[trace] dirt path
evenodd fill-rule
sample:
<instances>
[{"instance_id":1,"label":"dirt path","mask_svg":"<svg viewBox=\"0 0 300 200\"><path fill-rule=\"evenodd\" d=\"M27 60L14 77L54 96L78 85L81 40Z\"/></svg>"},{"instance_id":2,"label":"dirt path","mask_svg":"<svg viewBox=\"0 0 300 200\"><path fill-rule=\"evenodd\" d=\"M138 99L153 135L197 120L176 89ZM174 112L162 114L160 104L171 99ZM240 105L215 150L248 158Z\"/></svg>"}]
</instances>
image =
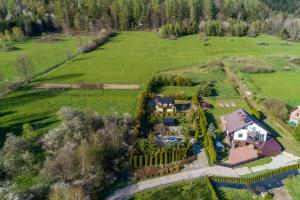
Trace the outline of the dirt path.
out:
<instances>
[{"instance_id":1,"label":"dirt path","mask_svg":"<svg viewBox=\"0 0 300 200\"><path fill-rule=\"evenodd\" d=\"M113 90L135 90L140 89L140 86L136 84L84 84L86 83L80 84L60 84L47 83L43 84L36 85L33 87L40 89L94 89Z\"/></svg>"}]
</instances>

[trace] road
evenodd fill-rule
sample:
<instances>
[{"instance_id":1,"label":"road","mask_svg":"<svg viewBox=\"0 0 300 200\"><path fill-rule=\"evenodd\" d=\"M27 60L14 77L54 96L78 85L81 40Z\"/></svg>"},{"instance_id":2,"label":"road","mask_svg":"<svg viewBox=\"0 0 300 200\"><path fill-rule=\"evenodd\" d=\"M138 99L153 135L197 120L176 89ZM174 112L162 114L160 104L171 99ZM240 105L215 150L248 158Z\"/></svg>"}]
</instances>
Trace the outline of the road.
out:
<instances>
[{"instance_id":1,"label":"road","mask_svg":"<svg viewBox=\"0 0 300 200\"><path fill-rule=\"evenodd\" d=\"M211 167L208 167L200 169L192 170L178 173L161 177L143 181L137 183L126 187L116 191L116 192L106 199L109 200L121 200L126 199L131 196L138 192L149 189L159 187L173 183L182 181L187 180L189 180L201 177L208 175L224 176L233 177L238 177L238 176L232 168L225 167L219 166L215 166Z\"/></svg>"},{"instance_id":2,"label":"road","mask_svg":"<svg viewBox=\"0 0 300 200\"><path fill-rule=\"evenodd\" d=\"M234 168L219 166L206 167L198 169L190 170L157 178L152 179L143 181L137 183L118 190L106 199L109 200L122 200L127 198L133 195L138 192L145 190L159 187L163 186L182 181L194 179L205 176L210 175L232 177L239 177L239 176L259 171L263 171L269 169L274 169L278 168L297 163L300 158L295 156L292 154L286 152L282 152L282 153L272 158L272 162L268 164L263 165L250 168L246 167L232 169Z\"/></svg>"}]
</instances>

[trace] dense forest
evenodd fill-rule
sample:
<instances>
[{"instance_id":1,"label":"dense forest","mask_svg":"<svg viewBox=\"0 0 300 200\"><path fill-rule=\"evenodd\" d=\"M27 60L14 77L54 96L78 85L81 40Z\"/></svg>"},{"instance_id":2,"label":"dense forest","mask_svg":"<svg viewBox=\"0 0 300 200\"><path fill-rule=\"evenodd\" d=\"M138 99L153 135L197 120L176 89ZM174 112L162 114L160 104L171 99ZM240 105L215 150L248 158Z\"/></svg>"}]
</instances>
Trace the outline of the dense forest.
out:
<instances>
[{"instance_id":1,"label":"dense forest","mask_svg":"<svg viewBox=\"0 0 300 200\"><path fill-rule=\"evenodd\" d=\"M116 30L157 30L163 25L168 25L166 33L174 33L176 29L180 28L176 35L195 33L205 22L209 21L210 26L205 28L208 35L220 35L224 34L239 35L258 33L264 33L280 35L295 40L299 39L300 19L298 18L300 11L300 0L192 0L21 0L0 0L0 32L4 33L7 29L11 31L14 26L20 27L24 31L25 35L33 35L48 32L58 31L68 33L75 31L79 32L96 31L110 27Z\"/></svg>"}]
</instances>

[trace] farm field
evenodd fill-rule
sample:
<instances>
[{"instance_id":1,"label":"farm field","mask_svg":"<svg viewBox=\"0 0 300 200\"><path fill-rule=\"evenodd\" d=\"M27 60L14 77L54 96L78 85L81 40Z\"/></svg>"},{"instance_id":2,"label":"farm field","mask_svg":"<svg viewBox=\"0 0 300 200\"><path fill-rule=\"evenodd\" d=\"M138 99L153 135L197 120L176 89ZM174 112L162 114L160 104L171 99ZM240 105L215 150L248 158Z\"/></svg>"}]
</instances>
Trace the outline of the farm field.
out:
<instances>
[{"instance_id":1,"label":"farm field","mask_svg":"<svg viewBox=\"0 0 300 200\"><path fill-rule=\"evenodd\" d=\"M41 42L40 36L35 38L31 39L21 42L14 42L15 47L18 49L10 52L5 52L0 49L0 71L6 78L10 80L14 80L17 76L15 68L16 57L21 54L24 54L29 57L30 60L36 74L40 73L49 68L53 66L61 63L66 60L66 51L69 50L74 56L77 52L77 46L75 37L60 37L60 41L50 42ZM81 38L83 42L87 40L91 36L82 36Z\"/></svg>"},{"instance_id":2,"label":"farm field","mask_svg":"<svg viewBox=\"0 0 300 200\"><path fill-rule=\"evenodd\" d=\"M179 200L183 199L190 200L196 199L203 200L210 199L210 195L205 183L202 179L198 179L198 180L180 183L174 184L164 187L147 191L141 192L136 194L134 197L130 198L130 200L161 200L170 199Z\"/></svg>"}]
</instances>

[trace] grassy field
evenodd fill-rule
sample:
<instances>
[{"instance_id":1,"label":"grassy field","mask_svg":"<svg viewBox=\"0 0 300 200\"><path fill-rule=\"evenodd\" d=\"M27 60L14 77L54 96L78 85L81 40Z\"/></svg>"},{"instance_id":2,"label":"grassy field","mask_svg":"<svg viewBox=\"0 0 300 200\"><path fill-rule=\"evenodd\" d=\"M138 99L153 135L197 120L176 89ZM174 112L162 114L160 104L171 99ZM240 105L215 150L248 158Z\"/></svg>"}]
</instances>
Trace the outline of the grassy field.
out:
<instances>
[{"instance_id":1,"label":"grassy field","mask_svg":"<svg viewBox=\"0 0 300 200\"><path fill-rule=\"evenodd\" d=\"M300 43L293 43L288 46L282 46L283 41L277 38L269 36L260 36L256 38L240 37L211 37L207 42L201 41L197 35L183 37L176 40L164 40L160 39L159 35L151 32L121 32L109 42L102 46L98 50L83 55L64 66L46 75L45 78L47 82L83 82L130 83L145 83L155 72L172 68L186 67L195 64L204 63L211 59L228 57L233 56L267 56L274 55L275 57L283 52L293 55L297 55L300 48ZM271 44L267 46L260 46L256 43L261 41L265 41ZM62 76L67 78L55 79ZM205 47L204 43L210 44Z\"/></svg>"},{"instance_id":2,"label":"grassy field","mask_svg":"<svg viewBox=\"0 0 300 200\"><path fill-rule=\"evenodd\" d=\"M264 57L262 56L253 57L253 56L233 58L226 60L229 64L239 76L254 95L259 98L277 98L282 100L286 102L290 107L294 107L300 104L300 95L294 91L300 91L300 84L297 83L300 77L300 67L289 61L292 59L290 56L283 56L283 54L276 57L273 55ZM240 73L239 68L243 66L267 66L272 67L276 71L272 73L262 73L254 74Z\"/></svg>"},{"instance_id":3,"label":"grassy field","mask_svg":"<svg viewBox=\"0 0 300 200\"><path fill-rule=\"evenodd\" d=\"M300 177L299 175L297 176L292 178L288 178L284 180L284 185L285 187L288 191L292 198L296 200L296 199L300 199L300 189L299 191L300 185Z\"/></svg>"},{"instance_id":4,"label":"grassy field","mask_svg":"<svg viewBox=\"0 0 300 200\"><path fill-rule=\"evenodd\" d=\"M300 72L274 72L276 73L268 74L263 74L251 75L251 77L253 85L257 88L256 92L261 94L261 96L269 98L271 97L275 97L280 99L286 102L289 106L294 107L300 105L300 94L295 91L300 91L300 84L298 83L300 79Z\"/></svg>"},{"instance_id":5,"label":"grassy field","mask_svg":"<svg viewBox=\"0 0 300 200\"><path fill-rule=\"evenodd\" d=\"M13 132L17 134L21 133L23 123L30 123L35 128L42 132L56 124L58 120L56 114L59 109L64 106L68 106L77 108L94 110L104 115L110 114L116 112L120 114L127 112L134 115L135 105L135 101L140 91L139 90L123 91L108 91L86 90L55 90L25 89L14 93L0 99L0 106L1 110L0 115L0 132L2 133ZM1 138L3 138L5 134L1 134Z\"/></svg>"},{"instance_id":6,"label":"grassy field","mask_svg":"<svg viewBox=\"0 0 300 200\"><path fill-rule=\"evenodd\" d=\"M275 37L262 35L256 38L240 37L210 37L208 41L199 40L198 35L182 37L176 40L162 40L158 34L150 32L122 32L94 51L86 54L82 54L56 69L36 79L34 83L42 82L63 83L85 82L90 83L136 83L142 85L156 72L166 73L166 69L174 69L174 73L180 73L192 77L194 81L199 82L206 79L213 79L217 80L216 88L218 95L212 104L218 105L217 98L224 99L237 98L237 94L222 71L214 71L208 63L217 59L227 60L233 57L244 57L251 56L270 63L275 57L282 68L287 62L282 54L296 57L300 49L300 43L291 43L287 46L281 44L286 43ZM65 106L77 107L82 109L87 108L93 109L103 114L107 114L113 111L134 113L136 99L139 91L107 91L103 92L91 91L51 91L31 90L27 89L13 93L0 100L1 117L0 121L1 133L9 131L19 133L23 123L30 123L36 127L45 130L56 121L56 113L60 107ZM37 71L41 71L64 61L66 48L71 49L75 54L76 46L75 38L65 37L63 41L51 43L41 43L38 38L15 44L20 49L12 52L0 52L0 71L12 79L15 75L13 64L17 54L24 53L28 55ZM248 109L244 101L236 100L237 108L220 108L216 106L212 113L217 117L222 114L230 112L240 107ZM161 92L182 92L189 95L197 89L198 85L191 87L170 87L162 88ZM290 93L290 101L297 101L300 95ZM268 46L256 45L261 41L269 42ZM295 92L298 87L295 83L290 90ZM291 82L288 78L282 82ZM203 72L201 67L206 66ZM197 73L193 71L196 67ZM292 73L287 74L292 77Z\"/></svg>"},{"instance_id":7,"label":"grassy field","mask_svg":"<svg viewBox=\"0 0 300 200\"><path fill-rule=\"evenodd\" d=\"M221 187L222 191L225 193L226 199L231 200L239 199L240 200L251 200L255 199L260 200L264 199L262 197L257 195L253 193L248 190L244 189L236 189Z\"/></svg>"},{"instance_id":8,"label":"grassy field","mask_svg":"<svg viewBox=\"0 0 300 200\"><path fill-rule=\"evenodd\" d=\"M37 37L32 39L21 42L15 42L14 44L17 49L13 51L9 52L5 52L0 49L0 71L7 79L12 80L16 78L17 74L15 68L16 57L21 54L24 54L28 56L34 69L35 73L40 73L46 69L58 64L66 60L66 51L70 50L74 56L77 52L77 46L75 37L61 37L61 41L51 42L41 42L39 37ZM88 40L89 36L83 36L82 41Z\"/></svg>"},{"instance_id":9,"label":"grassy field","mask_svg":"<svg viewBox=\"0 0 300 200\"><path fill-rule=\"evenodd\" d=\"M177 200L205 200L210 199L210 195L204 181L200 179L200 180L193 181L180 183L160 188L142 192L136 194L134 197L130 198L130 200L164 200L168 199Z\"/></svg>"},{"instance_id":10,"label":"grassy field","mask_svg":"<svg viewBox=\"0 0 300 200\"><path fill-rule=\"evenodd\" d=\"M215 81L215 94L214 98L219 99L239 98L239 94L235 90L232 85L226 77L225 73L212 63L210 64L184 68L167 71L160 73L163 75L180 75L186 77L190 77L195 85L189 87L169 86L160 88L158 92L162 94L179 93L183 94L189 97L191 97L194 92L197 91L201 84L201 82L211 80Z\"/></svg>"}]
</instances>

